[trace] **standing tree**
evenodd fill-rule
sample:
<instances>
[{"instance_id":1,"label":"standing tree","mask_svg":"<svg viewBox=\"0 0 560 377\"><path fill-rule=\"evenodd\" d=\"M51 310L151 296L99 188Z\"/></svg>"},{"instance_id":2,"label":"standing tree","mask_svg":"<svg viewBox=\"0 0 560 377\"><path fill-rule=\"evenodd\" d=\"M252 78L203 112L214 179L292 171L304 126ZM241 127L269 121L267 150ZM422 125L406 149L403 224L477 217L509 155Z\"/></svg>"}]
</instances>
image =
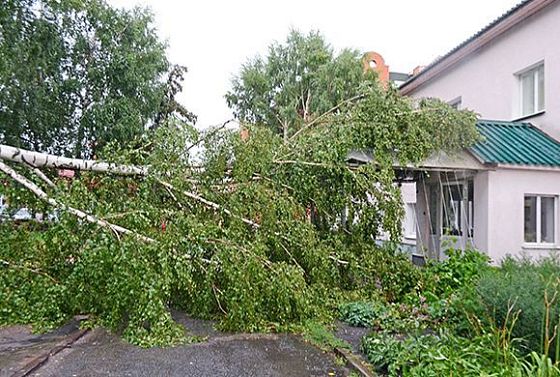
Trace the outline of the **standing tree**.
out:
<instances>
[{"instance_id":1,"label":"standing tree","mask_svg":"<svg viewBox=\"0 0 560 377\"><path fill-rule=\"evenodd\" d=\"M374 74L364 74L361 61L361 56L358 51L346 49L336 56L319 32L310 32L307 36L293 29L289 34L285 44L274 43L269 48L269 55L264 59L258 55L243 66L239 75L233 81L233 89L225 95L228 105L233 110L236 117L245 122L264 124L283 135L285 141L313 118L334 108L342 102L358 95L361 82L374 80Z\"/></svg>"},{"instance_id":2,"label":"standing tree","mask_svg":"<svg viewBox=\"0 0 560 377\"><path fill-rule=\"evenodd\" d=\"M175 103L171 91L176 90L177 80L182 76L179 68L172 69L165 55L165 44L160 41L151 25L152 17L149 12L137 8L131 11L114 9L101 0L54 1L50 0L5 0L0 10L0 141L16 146L42 151L48 151L75 157L91 157L108 141L124 142L143 132L147 125L152 125L164 118ZM169 80L165 77L170 69Z\"/></svg>"}]
</instances>

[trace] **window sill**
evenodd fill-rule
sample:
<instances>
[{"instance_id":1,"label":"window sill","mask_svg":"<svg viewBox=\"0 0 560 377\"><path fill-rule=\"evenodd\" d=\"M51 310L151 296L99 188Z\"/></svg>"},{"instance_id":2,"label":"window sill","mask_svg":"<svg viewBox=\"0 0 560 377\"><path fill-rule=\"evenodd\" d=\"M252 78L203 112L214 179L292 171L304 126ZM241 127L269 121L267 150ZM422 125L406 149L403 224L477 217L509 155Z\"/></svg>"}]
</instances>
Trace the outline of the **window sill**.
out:
<instances>
[{"instance_id":1,"label":"window sill","mask_svg":"<svg viewBox=\"0 0 560 377\"><path fill-rule=\"evenodd\" d=\"M524 243L522 246L523 249L532 250L560 250L560 246L556 244L552 244L540 243L542 244L534 243Z\"/></svg>"},{"instance_id":2,"label":"window sill","mask_svg":"<svg viewBox=\"0 0 560 377\"><path fill-rule=\"evenodd\" d=\"M416 236L406 235L403 238L402 242L403 244L412 245L416 245Z\"/></svg>"},{"instance_id":3,"label":"window sill","mask_svg":"<svg viewBox=\"0 0 560 377\"><path fill-rule=\"evenodd\" d=\"M513 119L514 122L519 121L527 120L527 119L539 116L545 114L546 110L542 110L540 111L526 115L516 118Z\"/></svg>"}]
</instances>

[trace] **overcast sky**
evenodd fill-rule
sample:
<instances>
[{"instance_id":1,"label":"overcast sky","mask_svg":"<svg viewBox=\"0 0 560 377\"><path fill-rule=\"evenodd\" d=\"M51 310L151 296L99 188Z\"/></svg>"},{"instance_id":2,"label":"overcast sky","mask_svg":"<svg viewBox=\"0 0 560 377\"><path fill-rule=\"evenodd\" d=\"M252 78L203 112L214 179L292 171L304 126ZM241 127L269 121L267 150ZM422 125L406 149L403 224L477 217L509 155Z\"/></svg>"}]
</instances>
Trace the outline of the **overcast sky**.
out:
<instances>
[{"instance_id":1,"label":"overcast sky","mask_svg":"<svg viewBox=\"0 0 560 377\"><path fill-rule=\"evenodd\" d=\"M271 2L266 0L202 1L159 0L108 0L113 6L130 8L136 6L150 7L155 15L156 27L160 36L168 42L171 62L188 66L184 90L179 99L187 108L199 116L198 126L202 128L220 123L232 117L223 97L230 86L231 79L249 57L266 54L267 46L274 41L284 41L291 27L302 31L319 30L336 51L348 46L364 52L373 50L382 54L391 71L410 72L416 65L425 65L457 45L519 2L521 0L424 0L420 1L408 0L366 1L350 0L336 1L322 0L287 0Z\"/></svg>"}]
</instances>

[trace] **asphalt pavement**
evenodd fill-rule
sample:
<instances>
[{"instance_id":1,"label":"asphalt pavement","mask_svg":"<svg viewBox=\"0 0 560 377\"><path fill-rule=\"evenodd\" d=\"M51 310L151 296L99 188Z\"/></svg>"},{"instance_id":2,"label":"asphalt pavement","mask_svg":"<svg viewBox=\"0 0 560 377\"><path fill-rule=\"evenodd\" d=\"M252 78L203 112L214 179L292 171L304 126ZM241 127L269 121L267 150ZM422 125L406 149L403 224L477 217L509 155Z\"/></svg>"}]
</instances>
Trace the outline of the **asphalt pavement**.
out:
<instances>
[{"instance_id":1,"label":"asphalt pavement","mask_svg":"<svg viewBox=\"0 0 560 377\"><path fill-rule=\"evenodd\" d=\"M72 343L59 349L57 353L50 355L28 375L45 377L104 376L191 376L195 377L280 376L292 377L327 376L346 376L350 373L346 368L337 365L334 355L324 352L304 341L299 336L290 334L234 334L217 332L213 327L212 322L191 319L180 313L175 313L176 320L186 326L190 335L197 335L205 338L202 342L166 348L156 348L144 349L125 342L118 336L100 328L90 331ZM45 351L50 346L60 343L60 338L65 334L59 330L55 335L44 335L42 339L19 330L18 336L6 337L11 343L5 342L4 348L0 348L0 376L12 376L14 371L32 356ZM4 329L5 336L11 330Z\"/></svg>"}]
</instances>

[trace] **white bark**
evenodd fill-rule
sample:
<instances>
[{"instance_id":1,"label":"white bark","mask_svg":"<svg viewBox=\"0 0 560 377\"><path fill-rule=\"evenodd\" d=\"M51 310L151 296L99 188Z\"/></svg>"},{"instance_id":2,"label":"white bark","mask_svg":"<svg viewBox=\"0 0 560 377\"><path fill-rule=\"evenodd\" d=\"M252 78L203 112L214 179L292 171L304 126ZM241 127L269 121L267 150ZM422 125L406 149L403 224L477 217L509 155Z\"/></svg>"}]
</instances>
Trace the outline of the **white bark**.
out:
<instances>
[{"instance_id":1,"label":"white bark","mask_svg":"<svg viewBox=\"0 0 560 377\"><path fill-rule=\"evenodd\" d=\"M142 167L127 165L121 165L93 160L88 160L67 158L43 153L35 152L0 144L0 169L30 190L37 196L53 205L60 207L61 205L51 198L36 185L16 172L7 165L1 162L2 159L25 164L35 169L41 167L61 168L75 170L86 170L100 172L108 172L123 175L147 175L148 171L147 167ZM229 210L214 202L210 201L195 193L186 191L181 192L186 196L200 202L208 207L234 217L255 228L261 227L258 223L234 214ZM117 226L95 218L90 219L86 218L88 221L97 223L101 226L110 227L115 230ZM81 218L85 216L91 216L84 213L78 214L81 211L70 208L68 210ZM44 180L50 185L53 183L41 172L36 173L40 178ZM169 189L175 189L172 185L160 180L158 180L163 186ZM116 230L120 233L132 232L122 228L126 231ZM97 221L90 221L93 219ZM105 224L97 222L100 221Z\"/></svg>"},{"instance_id":2,"label":"white bark","mask_svg":"<svg viewBox=\"0 0 560 377\"><path fill-rule=\"evenodd\" d=\"M72 214L79 218L102 227L107 228L118 234L125 234L134 236L145 242L155 242L154 239L147 237L125 228L108 222L80 210L70 207L51 198L39 187L34 183L23 176L1 161L0 162L0 170L22 185L29 190L40 199L57 208L59 208Z\"/></svg>"},{"instance_id":3,"label":"white bark","mask_svg":"<svg viewBox=\"0 0 560 377\"><path fill-rule=\"evenodd\" d=\"M233 213L229 210L216 203L206 199L197 194L187 191L179 191L184 195L190 198L200 202L206 206L213 209L217 211L221 211L227 215L236 218L249 225L255 228L260 228L259 224L253 221L237 215ZM175 190L175 188L170 184L164 181L158 180L159 183L168 189Z\"/></svg>"},{"instance_id":4,"label":"white bark","mask_svg":"<svg viewBox=\"0 0 560 377\"><path fill-rule=\"evenodd\" d=\"M86 170L100 172L106 172L124 175L147 175L147 168L129 165L121 165L100 161L69 158L43 153L35 152L6 145L0 144L0 159L11 161L19 163L24 163L32 167L39 168L45 167L50 168L68 169L75 170Z\"/></svg>"}]
</instances>

